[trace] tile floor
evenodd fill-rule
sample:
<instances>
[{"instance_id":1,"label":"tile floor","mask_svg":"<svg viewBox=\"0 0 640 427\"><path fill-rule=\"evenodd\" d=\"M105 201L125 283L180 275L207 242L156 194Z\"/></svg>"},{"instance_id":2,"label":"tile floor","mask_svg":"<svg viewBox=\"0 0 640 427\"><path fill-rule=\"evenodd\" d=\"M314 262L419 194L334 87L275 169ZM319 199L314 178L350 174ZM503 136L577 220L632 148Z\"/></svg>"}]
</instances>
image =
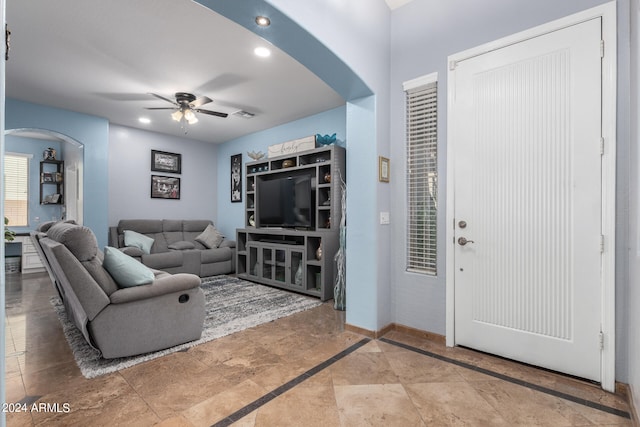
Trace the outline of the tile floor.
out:
<instances>
[{"instance_id":1,"label":"tile floor","mask_svg":"<svg viewBox=\"0 0 640 427\"><path fill-rule=\"evenodd\" d=\"M49 301L54 292L46 274L35 274L22 280L20 275L7 275L6 356L6 401L39 410L6 413L8 426L227 426L550 426L632 426L624 397L604 392L594 385L461 348L451 348L406 334L392 332L377 341L344 330L344 313L336 311L328 304L112 374L89 380L84 378L77 367Z\"/></svg>"}]
</instances>

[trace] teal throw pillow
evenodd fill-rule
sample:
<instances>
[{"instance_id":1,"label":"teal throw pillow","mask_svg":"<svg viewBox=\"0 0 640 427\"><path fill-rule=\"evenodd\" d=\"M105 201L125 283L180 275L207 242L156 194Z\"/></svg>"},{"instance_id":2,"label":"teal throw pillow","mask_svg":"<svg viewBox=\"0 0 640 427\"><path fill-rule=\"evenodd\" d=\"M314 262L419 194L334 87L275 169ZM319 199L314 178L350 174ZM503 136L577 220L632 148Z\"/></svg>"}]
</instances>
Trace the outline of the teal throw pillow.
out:
<instances>
[{"instance_id":1,"label":"teal throw pillow","mask_svg":"<svg viewBox=\"0 0 640 427\"><path fill-rule=\"evenodd\" d=\"M132 247L137 247L141 249L145 254L150 254L151 248L154 242L154 239L150 237L144 235L131 230L124 230L124 242L125 246Z\"/></svg>"},{"instance_id":2,"label":"teal throw pillow","mask_svg":"<svg viewBox=\"0 0 640 427\"><path fill-rule=\"evenodd\" d=\"M137 286L152 283L155 277L153 272L147 267L133 258L125 254L116 248L106 246L104 252L104 257L103 266L121 288Z\"/></svg>"}]
</instances>

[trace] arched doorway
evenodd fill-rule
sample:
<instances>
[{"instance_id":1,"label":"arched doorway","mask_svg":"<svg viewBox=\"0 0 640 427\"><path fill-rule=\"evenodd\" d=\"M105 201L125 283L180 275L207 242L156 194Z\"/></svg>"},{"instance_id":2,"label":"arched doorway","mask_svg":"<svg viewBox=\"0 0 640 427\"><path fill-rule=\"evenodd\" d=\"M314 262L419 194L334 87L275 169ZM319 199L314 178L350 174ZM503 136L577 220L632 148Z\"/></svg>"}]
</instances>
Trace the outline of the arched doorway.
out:
<instances>
[{"instance_id":1,"label":"arched doorway","mask_svg":"<svg viewBox=\"0 0 640 427\"><path fill-rule=\"evenodd\" d=\"M37 141L50 141L50 144L59 147L59 158L65 161L64 178L64 185L65 203L55 211L49 212L35 212L35 215L30 214L29 221L30 226L42 222L53 219L72 219L81 224L83 223L83 182L84 160L84 144L68 136L55 131L33 128L22 128L18 129L9 129L5 131L5 151L19 151L11 148L11 138L18 138L23 139L20 144L24 147L20 152L29 152L34 154L34 160L39 160L40 148L42 144L38 144ZM34 193L30 198L30 205L40 202L33 202L38 196Z\"/></svg>"}]
</instances>

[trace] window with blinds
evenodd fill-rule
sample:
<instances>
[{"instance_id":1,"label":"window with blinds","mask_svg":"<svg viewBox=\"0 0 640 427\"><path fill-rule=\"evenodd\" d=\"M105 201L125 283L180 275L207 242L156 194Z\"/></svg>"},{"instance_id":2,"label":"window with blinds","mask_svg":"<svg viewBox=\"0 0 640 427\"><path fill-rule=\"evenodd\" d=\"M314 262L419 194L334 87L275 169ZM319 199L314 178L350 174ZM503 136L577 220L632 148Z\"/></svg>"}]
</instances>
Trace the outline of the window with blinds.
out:
<instances>
[{"instance_id":1,"label":"window with blinds","mask_svg":"<svg viewBox=\"0 0 640 427\"><path fill-rule=\"evenodd\" d=\"M405 83L406 111L407 197L407 271L435 275L437 258L437 90L437 74L434 73Z\"/></svg>"},{"instance_id":2,"label":"window with blinds","mask_svg":"<svg viewBox=\"0 0 640 427\"><path fill-rule=\"evenodd\" d=\"M9 219L9 226L28 226L28 203L29 197L28 190L29 186L28 179L28 171L29 155L14 154L6 153L4 160L4 177L5 193L4 216Z\"/></svg>"}]
</instances>

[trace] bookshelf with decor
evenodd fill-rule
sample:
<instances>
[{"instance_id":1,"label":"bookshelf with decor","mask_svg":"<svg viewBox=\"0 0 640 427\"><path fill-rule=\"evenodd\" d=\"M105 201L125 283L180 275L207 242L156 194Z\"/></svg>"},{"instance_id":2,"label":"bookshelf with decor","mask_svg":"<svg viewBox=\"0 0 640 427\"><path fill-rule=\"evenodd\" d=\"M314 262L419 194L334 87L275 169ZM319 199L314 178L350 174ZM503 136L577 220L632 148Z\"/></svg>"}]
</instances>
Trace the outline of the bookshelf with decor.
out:
<instances>
[{"instance_id":1,"label":"bookshelf with decor","mask_svg":"<svg viewBox=\"0 0 640 427\"><path fill-rule=\"evenodd\" d=\"M64 205L64 161L60 160L42 160L40 163L40 204L53 204Z\"/></svg>"},{"instance_id":2,"label":"bookshelf with decor","mask_svg":"<svg viewBox=\"0 0 640 427\"><path fill-rule=\"evenodd\" d=\"M236 275L241 278L318 297L324 301L332 298L336 272L334 258L339 246L339 226L341 217L342 181L346 179L345 168L346 154L344 148L331 145L297 153L250 162L246 164L245 209L245 227L236 230Z\"/></svg>"}]
</instances>

